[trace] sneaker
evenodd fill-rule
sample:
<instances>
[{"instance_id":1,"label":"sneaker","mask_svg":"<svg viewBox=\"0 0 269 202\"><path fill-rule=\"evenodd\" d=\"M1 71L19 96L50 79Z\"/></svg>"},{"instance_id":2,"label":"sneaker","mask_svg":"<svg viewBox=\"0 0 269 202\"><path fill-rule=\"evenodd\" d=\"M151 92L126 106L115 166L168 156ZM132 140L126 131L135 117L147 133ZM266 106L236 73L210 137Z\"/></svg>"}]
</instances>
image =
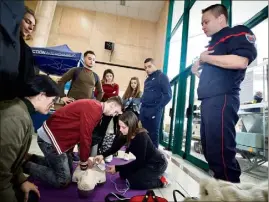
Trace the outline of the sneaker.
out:
<instances>
[{"instance_id":1,"label":"sneaker","mask_svg":"<svg viewBox=\"0 0 269 202\"><path fill-rule=\"evenodd\" d=\"M125 161L129 161L129 154L127 153L125 153L123 158Z\"/></svg>"},{"instance_id":2,"label":"sneaker","mask_svg":"<svg viewBox=\"0 0 269 202\"><path fill-rule=\"evenodd\" d=\"M113 157L117 157L118 156L118 152L117 151L114 155L113 153Z\"/></svg>"},{"instance_id":3,"label":"sneaker","mask_svg":"<svg viewBox=\"0 0 269 202\"><path fill-rule=\"evenodd\" d=\"M160 181L162 182L163 186L161 187L165 188L168 187L168 186L170 183L165 176L161 176Z\"/></svg>"},{"instance_id":4,"label":"sneaker","mask_svg":"<svg viewBox=\"0 0 269 202\"><path fill-rule=\"evenodd\" d=\"M110 163L113 159L113 155L111 155L105 158L105 162Z\"/></svg>"}]
</instances>

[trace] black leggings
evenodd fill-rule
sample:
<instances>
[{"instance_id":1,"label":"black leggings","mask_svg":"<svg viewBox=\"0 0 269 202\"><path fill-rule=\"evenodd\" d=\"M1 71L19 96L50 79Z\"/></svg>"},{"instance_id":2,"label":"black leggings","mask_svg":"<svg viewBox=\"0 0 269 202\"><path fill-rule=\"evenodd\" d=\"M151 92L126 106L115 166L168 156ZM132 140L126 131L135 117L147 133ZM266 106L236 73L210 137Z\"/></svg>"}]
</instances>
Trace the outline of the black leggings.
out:
<instances>
[{"instance_id":1,"label":"black leggings","mask_svg":"<svg viewBox=\"0 0 269 202\"><path fill-rule=\"evenodd\" d=\"M159 188L163 186L163 184L160 179L160 178L164 173L166 169L168 164L167 161L163 155L164 162L160 163L149 164L135 171L131 170L121 170L119 173L120 177L129 181L130 187L131 189L142 190L152 189Z\"/></svg>"}]
</instances>

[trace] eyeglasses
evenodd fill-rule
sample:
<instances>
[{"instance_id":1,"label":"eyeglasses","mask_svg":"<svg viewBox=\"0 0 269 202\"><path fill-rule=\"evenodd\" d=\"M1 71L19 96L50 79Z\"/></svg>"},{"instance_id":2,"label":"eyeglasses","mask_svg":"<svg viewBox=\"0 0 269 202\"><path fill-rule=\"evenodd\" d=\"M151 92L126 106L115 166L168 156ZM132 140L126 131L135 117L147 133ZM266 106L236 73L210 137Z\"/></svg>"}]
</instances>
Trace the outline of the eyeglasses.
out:
<instances>
[{"instance_id":1,"label":"eyeglasses","mask_svg":"<svg viewBox=\"0 0 269 202\"><path fill-rule=\"evenodd\" d=\"M54 103L56 103L58 101L59 97L55 97L52 101Z\"/></svg>"}]
</instances>

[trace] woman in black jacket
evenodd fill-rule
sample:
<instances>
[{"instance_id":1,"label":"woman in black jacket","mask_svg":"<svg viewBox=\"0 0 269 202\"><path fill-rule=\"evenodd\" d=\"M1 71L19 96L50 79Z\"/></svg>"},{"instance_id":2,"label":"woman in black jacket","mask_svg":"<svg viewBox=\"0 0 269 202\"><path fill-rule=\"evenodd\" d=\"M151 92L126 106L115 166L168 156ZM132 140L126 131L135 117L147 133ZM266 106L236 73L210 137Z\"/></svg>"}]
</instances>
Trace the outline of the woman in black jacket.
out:
<instances>
[{"instance_id":1,"label":"woman in black jacket","mask_svg":"<svg viewBox=\"0 0 269 202\"><path fill-rule=\"evenodd\" d=\"M147 131L143 128L138 128L138 118L132 111L128 111L119 116L119 126L121 134L114 143L110 149L102 154L95 157L94 161L99 163L106 157L118 151L121 147L127 143L127 146L130 152L133 153L136 159L124 165L118 165L108 166L107 172L114 174L118 171L121 178L128 180L131 189L151 189L165 187L169 184L166 179L163 175L166 169L168 164L165 156L157 149L156 149L147 133Z\"/></svg>"},{"instance_id":2,"label":"woman in black jacket","mask_svg":"<svg viewBox=\"0 0 269 202\"><path fill-rule=\"evenodd\" d=\"M20 42L20 46L21 50L20 53L19 72L16 85L18 90L14 96L24 96L21 91L20 89L24 86L26 82L32 79L37 73L35 69L35 67L33 55L32 50L27 44L25 41L30 39L31 38L36 25L36 19L35 15L33 11L27 7L25 7L25 12L24 16L22 20L20 30L21 28Z\"/></svg>"},{"instance_id":3,"label":"woman in black jacket","mask_svg":"<svg viewBox=\"0 0 269 202\"><path fill-rule=\"evenodd\" d=\"M1 90L1 96L0 100L10 100L16 97L23 97L24 95L22 90L26 82L32 79L35 75L34 61L32 51L30 47L26 44L25 40L26 40L32 37L31 36L34 30L36 23L36 19L33 11L26 7L25 8L24 15L20 25L20 34L19 38L20 46L20 50L19 63L16 68L18 69L18 72L12 76L12 78L7 75L0 82L4 84L5 89ZM4 74L1 70L1 77L6 74ZM13 57L10 54L5 57ZM9 51L7 54L10 53ZM16 59L15 57L14 60Z\"/></svg>"}]
</instances>

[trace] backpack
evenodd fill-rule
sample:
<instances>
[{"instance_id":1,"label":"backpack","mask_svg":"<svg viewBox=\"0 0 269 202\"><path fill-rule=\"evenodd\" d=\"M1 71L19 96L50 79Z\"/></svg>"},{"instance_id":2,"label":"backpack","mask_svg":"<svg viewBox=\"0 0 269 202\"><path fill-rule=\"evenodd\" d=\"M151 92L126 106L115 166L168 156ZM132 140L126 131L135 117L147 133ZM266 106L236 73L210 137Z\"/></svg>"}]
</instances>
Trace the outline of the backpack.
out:
<instances>
[{"instance_id":1,"label":"backpack","mask_svg":"<svg viewBox=\"0 0 269 202\"><path fill-rule=\"evenodd\" d=\"M77 67L74 72L73 74L72 81L69 91L72 89L72 85L78 77L79 73L83 70L83 67ZM99 80L99 79L98 75L94 72L92 70L95 80L95 88L97 84ZM93 92L93 96L94 98L94 94Z\"/></svg>"}]
</instances>

